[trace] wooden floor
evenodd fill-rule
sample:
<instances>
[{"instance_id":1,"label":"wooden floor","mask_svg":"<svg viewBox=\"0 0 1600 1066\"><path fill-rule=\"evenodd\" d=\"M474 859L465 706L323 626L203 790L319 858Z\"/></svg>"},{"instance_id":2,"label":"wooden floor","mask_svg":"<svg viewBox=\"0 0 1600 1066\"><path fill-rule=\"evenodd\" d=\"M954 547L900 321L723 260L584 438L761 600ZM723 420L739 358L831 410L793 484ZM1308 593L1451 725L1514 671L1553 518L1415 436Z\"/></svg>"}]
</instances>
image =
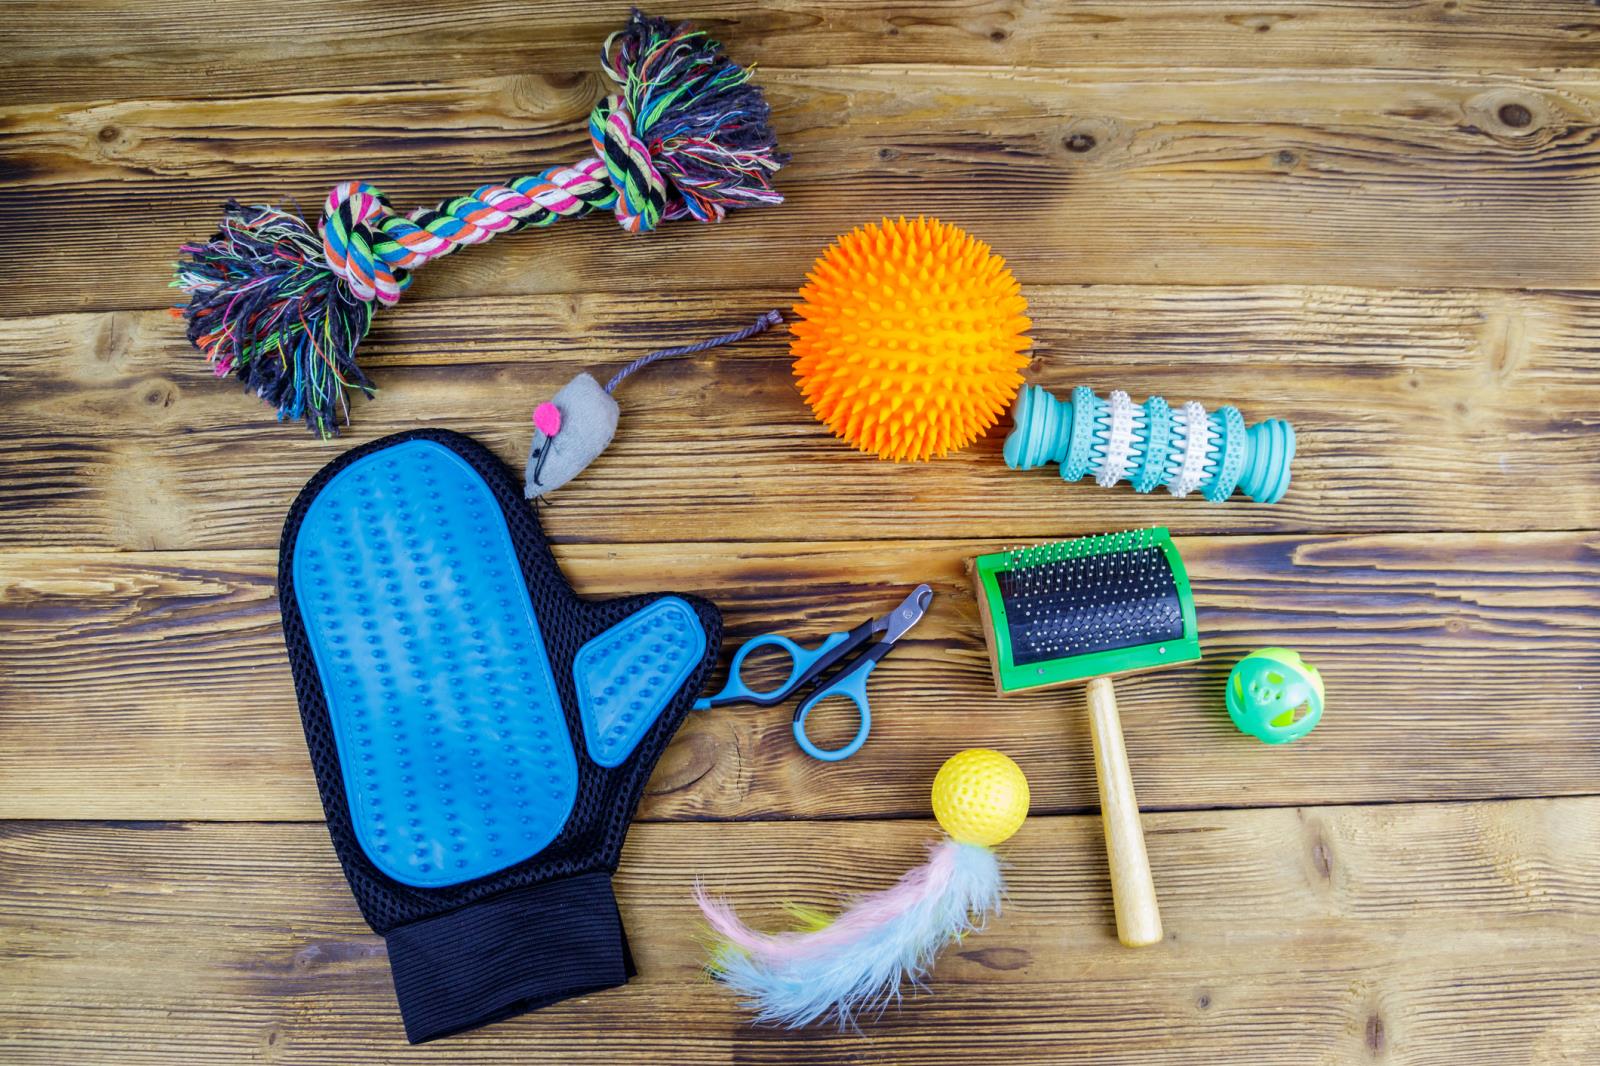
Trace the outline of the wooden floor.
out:
<instances>
[{"instance_id":1,"label":"wooden floor","mask_svg":"<svg viewBox=\"0 0 1600 1066\"><path fill-rule=\"evenodd\" d=\"M626 9L572 0L374 5L345 0L40 0L0 6L0 820L0 1060L8 1064L679 1063L1596 1064L1600 1050L1600 8L1587 0L1177 0L693 3L663 12L698 19L759 70L793 164L779 176L786 206L631 239L599 219L506 239L428 269L362 349L379 391L339 442L314 441L212 375L167 312L176 245L208 234L225 199L316 205L336 180L367 178L408 206L582 156L584 116L600 91L595 49ZM1022 279L1035 325L1034 382L1240 405L1250 418L1289 418L1301 434L1293 486L1281 505L1211 505L1006 471L998 433L961 455L915 468L875 462L826 437L797 398L781 336L659 367L629 383L617 445L543 513L559 558L582 593L695 590L723 605L733 641L773 628L812 637L886 607L918 580L937 589L931 615L875 677L873 739L837 767L799 756L782 710L694 716L658 767L616 882L641 974L633 984L412 1051L405 1046L380 940L363 925L323 829L278 625L274 547L292 494L343 448L416 425L460 429L520 463L533 406L581 368L608 370L653 347L734 327L783 305L826 240L858 222L901 213L938 215L993 243ZM1006 847L1012 896L1004 918L941 959L930 988L858 1033L761 1031L698 971L697 876L757 918L890 883L933 836L926 789L945 755L978 743L1009 751L1030 775L1035 815ZM1114 942L1081 692L994 700L962 558L995 546L1157 523L1173 527L1194 579L1206 660L1121 685L1124 719L1168 933L1165 944L1134 953ZM1240 654L1269 643L1296 647L1326 672L1331 706L1315 734L1279 751L1236 734L1222 710L1222 681Z\"/></svg>"}]
</instances>

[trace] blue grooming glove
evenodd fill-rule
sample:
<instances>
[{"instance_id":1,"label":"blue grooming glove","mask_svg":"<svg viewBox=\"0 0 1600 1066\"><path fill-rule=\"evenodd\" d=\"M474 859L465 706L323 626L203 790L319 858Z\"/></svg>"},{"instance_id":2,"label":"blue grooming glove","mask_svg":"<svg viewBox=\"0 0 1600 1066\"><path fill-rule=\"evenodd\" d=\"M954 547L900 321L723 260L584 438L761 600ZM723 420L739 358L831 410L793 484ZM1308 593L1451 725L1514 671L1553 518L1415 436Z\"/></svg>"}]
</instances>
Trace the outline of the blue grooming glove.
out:
<instances>
[{"instance_id":1,"label":"blue grooming glove","mask_svg":"<svg viewBox=\"0 0 1600 1066\"><path fill-rule=\"evenodd\" d=\"M299 495L286 522L279 563L280 607L303 723L332 841L364 917L385 938L407 1038L417 1043L626 982L634 970L610 883L624 837L647 778L700 689L721 641L717 608L694 597L656 594L592 603L578 599L560 571L513 475L487 450L457 433L423 430L395 435L350 451L324 468Z\"/></svg>"}]
</instances>

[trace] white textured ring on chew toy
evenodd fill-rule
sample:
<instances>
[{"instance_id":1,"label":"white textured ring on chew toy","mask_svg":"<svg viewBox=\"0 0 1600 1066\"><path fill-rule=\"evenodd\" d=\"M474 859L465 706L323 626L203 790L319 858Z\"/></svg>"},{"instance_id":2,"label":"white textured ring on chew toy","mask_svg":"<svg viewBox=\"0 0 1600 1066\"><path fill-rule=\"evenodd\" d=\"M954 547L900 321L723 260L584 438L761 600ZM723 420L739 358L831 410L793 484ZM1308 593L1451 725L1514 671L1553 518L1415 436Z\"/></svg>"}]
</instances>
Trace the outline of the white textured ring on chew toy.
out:
<instances>
[{"instance_id":1,"label":"white textured ring on chew toy","mask_svg":"<svg viewBox=\"0 0 1600 1066\"><path fill-rule=\"evenodd\" d=\"M1020 393L1013 412L1014 427L1004 445L1004 461L1014 470L1034 469L1055 461L1064 480L1075 481L1092 474L1103 488L1127 478L1137 492L1146 493L1164 483L1177 498L1198 491L1210 502L1226 501L1236 487L1258 503L1276 503L1287 491L1296 438L1292 425L1276 418L1248 427L1238 409L1229 405L1209 413L1195 401L1174 409L1158 395L1137 406L1124 391L1114 391L1103 401L1085 386L1074 388L1070 401L1060 401L1040 386L1028 386Z\"/></svg>"}]
</instances>

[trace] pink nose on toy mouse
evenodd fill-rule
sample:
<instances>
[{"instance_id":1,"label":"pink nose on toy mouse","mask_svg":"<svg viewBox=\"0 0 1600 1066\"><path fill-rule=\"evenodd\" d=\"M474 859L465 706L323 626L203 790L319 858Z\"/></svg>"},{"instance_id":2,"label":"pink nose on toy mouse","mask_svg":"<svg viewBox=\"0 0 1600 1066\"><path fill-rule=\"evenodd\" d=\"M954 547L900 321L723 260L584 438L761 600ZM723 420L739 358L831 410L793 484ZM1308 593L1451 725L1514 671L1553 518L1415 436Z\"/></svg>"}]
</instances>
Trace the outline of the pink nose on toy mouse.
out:
<instances>
[{"instance_id":1,"label":"pink nose on toy mouse","mask_svg":"<svg viewBox=\"0 0 1600 1066\"><path fill-rule=\"evenodd\" d=\"M533 421L537 429L547 437L554 437L559 433L561 426L561 413L559 408L552 402L547 401L539 405L533 413Z\"/></svg>"}]
</instances>

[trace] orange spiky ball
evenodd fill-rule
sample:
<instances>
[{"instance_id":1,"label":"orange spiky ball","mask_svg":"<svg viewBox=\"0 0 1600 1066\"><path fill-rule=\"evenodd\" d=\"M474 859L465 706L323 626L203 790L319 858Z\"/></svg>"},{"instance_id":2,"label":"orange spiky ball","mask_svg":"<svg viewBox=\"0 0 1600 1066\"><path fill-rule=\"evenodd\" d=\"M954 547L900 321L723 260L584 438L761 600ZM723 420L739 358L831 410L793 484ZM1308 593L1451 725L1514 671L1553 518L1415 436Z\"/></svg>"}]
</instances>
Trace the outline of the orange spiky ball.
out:
<instances>
[{"instance_id":1,"label":"orange spiky ball","mask_svg":"<svg viewBox=\"0 0 1600 1066\"><path fill-rule=\"evenodd\" d=\"M929 219L863 225L836 240L813 265L791 324L793 367L800 389L818 418L841 438L882 458L922 460L965 448L998 421L1019 390L1031 340L1023 333L1031 326L1020 287L1002 258L958 227Z\"/></svg>"}]
</instances>

